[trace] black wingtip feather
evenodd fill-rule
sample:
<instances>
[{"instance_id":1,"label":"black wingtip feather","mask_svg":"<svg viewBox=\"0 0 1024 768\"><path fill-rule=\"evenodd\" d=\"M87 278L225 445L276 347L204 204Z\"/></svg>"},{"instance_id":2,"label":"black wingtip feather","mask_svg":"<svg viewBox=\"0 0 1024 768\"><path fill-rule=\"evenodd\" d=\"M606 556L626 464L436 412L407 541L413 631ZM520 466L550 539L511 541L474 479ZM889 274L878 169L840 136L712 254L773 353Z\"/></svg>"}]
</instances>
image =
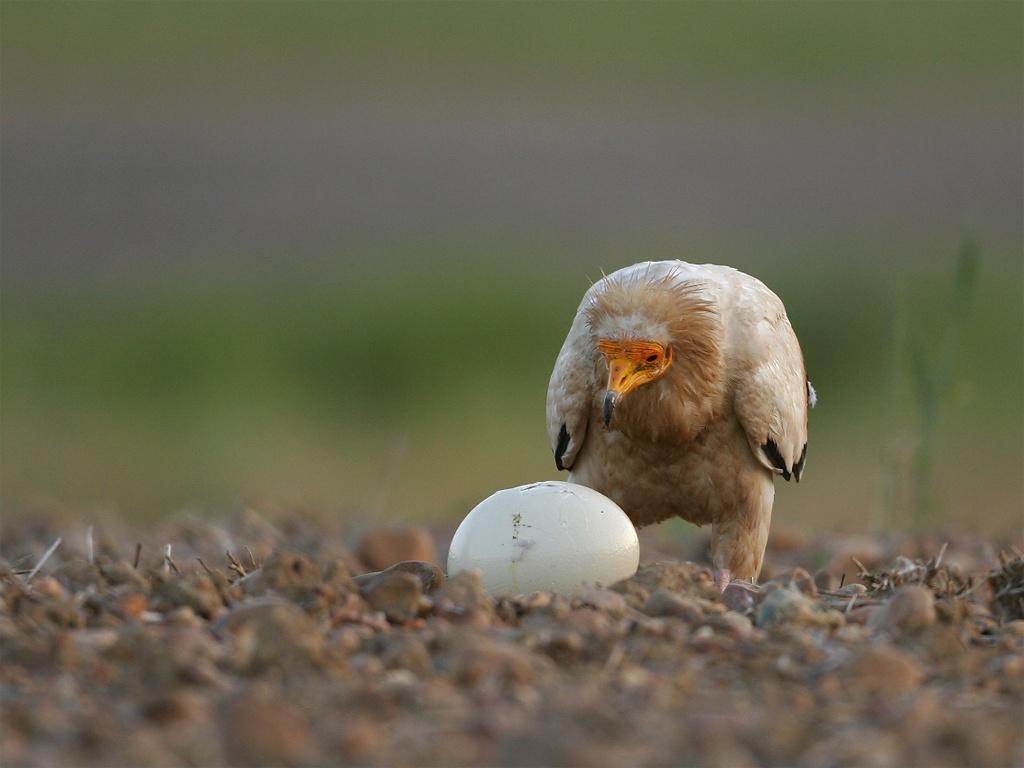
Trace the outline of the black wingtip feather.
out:
<instances>
[{"instance_id":1,"label":"black wingtip feather","mask_svg":"<svg viewBox=\"0 0 1024 768\"><path fill-rule=\"evenodd\" d=\"M785 462L777 445L773 440L769 439L762 446L762 450L773 466L779 470L784 479L788 482L791 478L791 473Z\"/></svg>"},{"instance_id":2,"label":"black wingtip feather","mask_svg":"<svg viewBox=\"0 0 1024 768\"><path fill-rule=\"evenodd\" d=\"M555 460L556 468L560 471L567 469L563 464L562 459L570 441L570 437L565 424L562 424L559 432L557 445L555 451Z\"/></svg>"},{"instance_id":3,"label":"black wingtip feather","mask_svg":"<svg viewBox=\"0 0 1024 768\"><path fill-rule=\"evenodd\" d=\"M794 466L793 471L794 476L797 482L799 482L802 475L807 452L807 443L805 443L802 449L801 456Z\"/></svg>"}]
</instances>

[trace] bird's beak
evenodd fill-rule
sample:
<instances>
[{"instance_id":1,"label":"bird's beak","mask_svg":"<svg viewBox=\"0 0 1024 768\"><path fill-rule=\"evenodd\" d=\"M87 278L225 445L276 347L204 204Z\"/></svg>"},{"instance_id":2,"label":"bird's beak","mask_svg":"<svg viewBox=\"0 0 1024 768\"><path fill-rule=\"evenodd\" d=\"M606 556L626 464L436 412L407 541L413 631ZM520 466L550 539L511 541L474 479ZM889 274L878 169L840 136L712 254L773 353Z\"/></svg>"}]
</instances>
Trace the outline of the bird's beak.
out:
<instances>
[{"instance_id":1,"label":"bird's beak","mask_svg":"<svg viewBox=\"0 0 1024 768\"><path fill-rule=\"evenodd\" d=\"M605 396L603 406L603 416L606 427L610 425L614 409L619 397L615 392L608 391Z\"/></svg>"},{"instance_id":2,"label":"bird's beak","mask_svg":"<svg viewBox=\"0 0 1024 768\"><path fill-rule=\"evenodd\" d=\"M608 360L609 374L607 389L603 404L603 414L605 425L609 426L612 419L614 408L623 397L644 381L643 377L634 361L625 357L619 357Z\"/></svg>"}]
</instances>

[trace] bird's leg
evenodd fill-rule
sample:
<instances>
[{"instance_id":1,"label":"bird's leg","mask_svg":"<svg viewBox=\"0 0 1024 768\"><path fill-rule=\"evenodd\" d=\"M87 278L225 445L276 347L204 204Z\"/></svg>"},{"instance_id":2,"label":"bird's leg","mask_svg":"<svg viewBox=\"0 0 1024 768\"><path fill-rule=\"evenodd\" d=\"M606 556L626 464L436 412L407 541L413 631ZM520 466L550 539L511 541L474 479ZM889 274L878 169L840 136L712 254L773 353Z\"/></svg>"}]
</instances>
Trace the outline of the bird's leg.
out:
<instances>
[{"instance_id":1,"label":"bird's leg","mask_svg":"<svg viewBox=\"0 0 1024 768\"><path fill-rule=\"evenodd\" d=\"M769 532L773 494L773 487L769 484L759 493L751 493L744 500L742 506L733 509L713 522L711 536L711 558L714 569L715 583L720 592L724 592L733 578L755 582L760 572Z\"/></svg>"}]
</instances>

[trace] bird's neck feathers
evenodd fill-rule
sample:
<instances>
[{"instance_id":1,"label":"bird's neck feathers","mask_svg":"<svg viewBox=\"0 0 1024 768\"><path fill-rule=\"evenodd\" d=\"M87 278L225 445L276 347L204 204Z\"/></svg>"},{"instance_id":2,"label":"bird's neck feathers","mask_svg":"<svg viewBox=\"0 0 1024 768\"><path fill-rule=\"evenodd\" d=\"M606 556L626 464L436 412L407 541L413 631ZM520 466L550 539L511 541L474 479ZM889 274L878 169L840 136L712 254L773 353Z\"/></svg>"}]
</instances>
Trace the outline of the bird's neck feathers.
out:
<instances>
[{"instance_id":1,"label":"bird's neck feathers","mask_svg":"<svg viewBox=\"0 0 1024 768\"><path fill-rule=\"evenodd\" d=\"M692 439L706 426L720 416L724 407L726 384L724 357L724 333L721 317L714 302L708 298L702 282L681 280L674 274L652 278L642 273L638 276L604 278L585 308L587 321L595 347L595 365L600 378L603 358L596 350L596 339L637 340L655 341L672 348L673 361L664 376L633 391L617 407L612 427L632 438L660 442L680 442Z\"/></svg>"}]
</instances>

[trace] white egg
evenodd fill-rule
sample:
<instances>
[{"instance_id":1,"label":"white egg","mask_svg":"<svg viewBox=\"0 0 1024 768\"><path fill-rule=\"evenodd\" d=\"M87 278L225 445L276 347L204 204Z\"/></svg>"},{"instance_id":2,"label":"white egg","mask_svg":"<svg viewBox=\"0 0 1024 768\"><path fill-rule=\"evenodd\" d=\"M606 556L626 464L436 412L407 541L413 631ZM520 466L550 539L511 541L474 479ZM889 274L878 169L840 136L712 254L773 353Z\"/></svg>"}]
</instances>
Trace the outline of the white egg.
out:
<instances>
[{"instance_id":1,"label":"white egg","mask_svg":"<svg viewBox=\"0 0 1024 768\"><path fill-rule=\"evenodd\" d=\"M639 544L635 528L622 510L611 500L595 490L573 483L549 481L499 491L479 503L461 523L452 540L448 558L448 573L452 575L465 570L479 570L484 588L493 594L526 594L536 591L548 591L572 594L594 585L608 585L631 576L638 570Z\"/></svg>"}]
</instances>

